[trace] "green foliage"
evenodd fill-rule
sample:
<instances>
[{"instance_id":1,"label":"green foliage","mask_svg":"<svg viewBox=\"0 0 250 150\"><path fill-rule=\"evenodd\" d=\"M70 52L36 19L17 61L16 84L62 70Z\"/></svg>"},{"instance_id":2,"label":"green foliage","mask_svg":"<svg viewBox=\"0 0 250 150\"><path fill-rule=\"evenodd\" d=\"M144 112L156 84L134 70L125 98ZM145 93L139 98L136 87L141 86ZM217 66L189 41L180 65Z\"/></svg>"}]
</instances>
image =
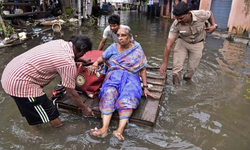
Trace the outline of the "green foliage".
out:
<instances>
[{"instance_id":1,"label":"green foliage","mask_svg":"<svg viewBox=\"0 0 250 150\"><path fill-rule=\"evenodd\" d=\"M4 34L3 33L3 30L1 22L0 24L0 35Z\"/></svg>"},{"instance_id":2,"label":"green foliage","mask_svg":"<svg viewBox=\"0 0 250 150\"><path fill-rule=\"evenodd\" d=\"M137 2L140 2L140 5L145 4L146 2L146 4L150 1L148 0L137 0Z\"/></svg>"},{"instance_id":3,"label":"green foliage","mask_svg":"<svg viewBox=\"0 0 250 150\"><path fill-rule=\"evenodd\" d=\"M246 90L248 94L244 94L244 96L246 99L250 99L250 96L247 95L250 95L250 89L246 89ZM247 79L246 83L250 84L250 80Z\"/></svg>"},{"instance_id":4,"label":"green foliage","mask_svg":"<svg viewBox=\"0 0 250 150\"><path fill-rule=\"evenodd\" d=\"M0 8L2 8L4 3L2 2L4 1L0 1Z\"/></svg>"},{"instance_id":5,"label":"green foliage","mask_svg":"<svg viewBox=\"0 0 250 150\"><path fill-rule=\"evenodd\" d=\"M92 15L91 15L89 19L87 20L86 25L87 26L91 27L91 26L95 25L96 21L97 21L97 17L96 17Z\"/></svg>"},{"instance_id":6,"label":"green foliage","mask_svg":"<svg viewBox=\"0 0 250 150\"><path fill-rule=\"evenodd\" d=\"M15 34L15 30L14 27L10 26L12 25L6 24L6 32L5 37L10 37L14 32Z\"/></svg>"},{"instance_id":7,"label":"green foliage","mask_svg":"<svg viewBox=\"0 0 250 150\"><path fill-rule=\"evenodd\" d=\"M63 14L57 17L57 18L62 20L66 22L69 20L66 13L63 13Z\"/></svg>"},{"instance_id":8,"label":"green foliage","mask_svg":"<svg viewBox=\"0 0 250 150\"><path fill-rule=\"evenodd\" d=\"M2 11L3 7L4 8L3 4L4 4L2 0L0 2L0 11L1 15L0 13L1 16L5 16L5 15Z\"/></svg>"},{"instance_id":9,"label":"green foliage","mask_svg":"<svg viewBox=\"0 0 250 150\"><path fill-rule=\"evenodd\" d=\"M76 26L72 23L69 23L68 26L71 27Z\"/></svg>"}]
</instances>

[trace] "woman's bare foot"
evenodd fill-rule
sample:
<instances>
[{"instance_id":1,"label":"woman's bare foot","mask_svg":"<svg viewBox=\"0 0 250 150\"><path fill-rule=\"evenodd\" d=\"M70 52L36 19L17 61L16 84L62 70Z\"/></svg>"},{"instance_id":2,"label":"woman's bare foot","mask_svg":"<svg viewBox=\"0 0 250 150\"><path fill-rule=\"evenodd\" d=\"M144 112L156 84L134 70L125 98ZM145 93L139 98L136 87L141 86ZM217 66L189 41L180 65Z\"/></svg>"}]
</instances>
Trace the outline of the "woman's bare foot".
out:
<instances>
[{"instance_id":1,"label":"woman's bare foot","mask_svg":"<svg viewBox=\"0 0 250 150\"><path fill-rule=\"evenodd\" d=\"M124 138L121 132L120 132L116 130L112 132L114 133L113 134L118 140L122 140L123 142Z\"/></svg>"},{"instance_id":2,"label":"woman's bare foot","mask_svg":"<svg viewBox=\"0 0 250 150\"><path fill-rule=\"evenodd\" d=\"M99 131L96 127L95 129L91 129L92 134L95 136L97 136L103 138L107 136L108 135L108 131L107 130L99 129Z\"/></svg>"}]
</instances>

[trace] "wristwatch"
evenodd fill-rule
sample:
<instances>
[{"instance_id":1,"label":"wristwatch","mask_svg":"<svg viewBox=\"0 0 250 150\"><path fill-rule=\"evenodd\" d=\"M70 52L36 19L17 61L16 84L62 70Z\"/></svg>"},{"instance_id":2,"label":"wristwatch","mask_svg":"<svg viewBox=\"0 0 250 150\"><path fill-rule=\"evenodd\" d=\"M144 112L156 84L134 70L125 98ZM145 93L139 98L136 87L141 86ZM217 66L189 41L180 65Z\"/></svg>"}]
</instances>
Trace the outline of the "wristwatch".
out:
<instances>
[{"instance_id":1,"label":"wristwatch","mask_svg":"<svg viewBox=\"0 0 250 150\"><path fill-rule=\"evenodd\" d=\"M143 89L148 88L148 85L143 85Z\"/></svg>"}]
</instances>

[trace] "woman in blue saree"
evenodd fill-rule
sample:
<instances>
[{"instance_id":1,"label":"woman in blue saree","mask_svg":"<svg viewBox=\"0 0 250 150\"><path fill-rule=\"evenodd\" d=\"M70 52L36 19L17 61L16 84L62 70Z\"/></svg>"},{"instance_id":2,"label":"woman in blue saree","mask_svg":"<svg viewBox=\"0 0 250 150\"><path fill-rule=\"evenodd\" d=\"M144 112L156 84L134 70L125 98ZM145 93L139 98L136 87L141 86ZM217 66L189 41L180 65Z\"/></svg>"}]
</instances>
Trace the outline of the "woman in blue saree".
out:
<instances>
[{"instance_id":1,"label":"woman in blue saree","mask_svg":"<svg viewBox=\"0 0 250 150\"><path fill-rule=\"evenodd\" d=\"M99 95L100 100L99 104L99 108L102 113L103 127L100 129L91 129L93 135L103 137L107 135L108 127L113 113L116 109L119 114L119 128L112 133L120 140L124 140L123 133L124 128L134 109L136 109L139 104L140 99L142 94L142 91L139 74L140 73L142 80L143 84L144 94L147 97L148 96L156 97L148 91L147 86L146 68L147 60L145 55L139 43L135 42L131 42L132 35L130 30L126 28L120 28L117 33L118 43L115 43L108 47L102 55L102 56L98 58L96 62L93 63L92 67L89 67L89 73L91 74L95 72L99 63L106 61L109 67Z\"/></svg>"}]
</instances>

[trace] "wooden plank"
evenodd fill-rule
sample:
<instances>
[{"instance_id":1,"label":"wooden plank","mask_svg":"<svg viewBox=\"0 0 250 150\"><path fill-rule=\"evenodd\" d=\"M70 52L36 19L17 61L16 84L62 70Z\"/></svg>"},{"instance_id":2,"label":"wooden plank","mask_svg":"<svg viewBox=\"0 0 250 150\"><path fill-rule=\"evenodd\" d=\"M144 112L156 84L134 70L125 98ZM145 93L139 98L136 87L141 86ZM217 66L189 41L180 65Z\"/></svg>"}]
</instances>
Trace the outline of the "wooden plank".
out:
<instances>
[{"instance_id":1,"label":"wooden plank","mask_svg":"<svg viewBox=\"0 0 250 150\"><path fill-rule=\"evenodd\" d=\"M4 6L39 6L39 3L17 3L13 2L9 2L7 3L3 3Z\"/></svg>"},{"instance_id":2,"label":"wooden plank","mask_svg":"<svg viewBox=\"0 0 250 150\"><path fill-rule=\"evenodd\" d=\"M142 118L139 116L141 116L143 111L144 111L145 106L147 105L147 101L145 97L142 97L138 106L137 109L134 110L133 113L130 118L137 118L135 119Z\"/></svg>"},{"instance_id":3,"label":"wooden plank","mask_svg":"<svg viewBox=\"0 0 250 150\"><path fill-rule=\"evenodd\" d=\"M21 3L28 2L34 2L39 3L41 1L39 0L18 0L18 2L23 2ZM4 3L15 2L17 0L4 0Z\"/></svg>"},{"instance_id":4,"label":"wooden plank","mask_svg":"<svg viewBox=\"0 0 250 150\"><path fill-rule=\"evenodd\" d=\"M160 95L159 94L157 99L154 99L149 97L146 99L143 95L141 99L137 109L135 109L132 115L129 120L131 123L135 123L137 124L150 126L154 125L155 122L157 118L159 109L158 105L160 104ZM56 102L58 106L58 108L69 110L77 114L81 114L81 112L79 111L77 106L65 95L64 97L57 100ZM80 96L85 105L91 108L94 112L96 117L101 118L101 113L99 110L99 100L98 98L92 99L82 94ZM113 115L113 119L119 119L119 116L117 112L116 111Z\"/></svg>"},{"instance_id":5,"label":"wooden plank","mask_svg":"<svg viewBox=\"0 0 250 150\"><path fill-rule=\"evenodd\" d=\"M15 43L9 44L8 44L0 46L0 49L6 47L15 46L25 43L24 41L19 42L21 41Z\"/></svg>"},{"instance_id":6,"label":"wooden plank","mask_svg":"<svg viewBox=\"0 0 250 150\"><path fill-rule=\"evenodd\" d=\"M165 83L165 80L159 79L157 79L147 78L147 82L151 84L157 85L161 85Z\"/></svg>"},{"instance_id":7,"label":"wooden plank","mask_svg":"<svg viewBox=\"0 0 250 150\"><path fill-rule=\"evenodd\" d=\"M152 72L147 72L147 77L155 79L160 79L164 80L164 77L162 77L158 76L158 73Z\"/></svg>"},{"instance_id":8,"label":"wooden plank","mask_svg":"<svg viewBox=\"0 0 250 150\"><path fill-rule=\"evenodd\" d=\"M155 100L151 98L147 98L147 104L144 109L143 113L140 119L143 120L149 121L150 122L155 123L157 117L157 113L159 108L159 102L160 102L159 100Z\"/></svg>"},{"instance_id":9,"label":"wooden plank","mask_svg":"<svg viewBox=\"0 0 250 150\"><path fill-rule=\"evenodd\" d=\"M3 4L5 6L9 5L10 6L18 6L22 5L31 6L40 6L40 0L18 0L18 2L15 2L15 0L5 0Z\"/></svg>"},{"instance_id":10,"label":"wooden plank","mask_svg":"<svg viewBox=\"0 0 250 150\"><path fill-rule=\"evenodd\" d=\"M164 87L157 85L152 85L154 86L147 89L151 92L162 92L162 91Z\"/></svg>"},{"instance_id":11,"label":"wooden plank","mask_svg":"<svg viewBox=\"0 0 250 150\"><path fill-rule=\"evenodd\" d=\"M27 37L26 39L19 41L21 40L13 42L12 44L8 44L0 46L0 49L6 47L14 46L19 45L25 43L25 42L33 37L37 36L39 33L45 32L53 29L50 28L45 28L47 29L44 29L40 31L35 34L31 35L31 37Z\"/></svg>"},{"instance_id":12,"label":"wooden plank","mask_svg":"<svg viewBox=\"0 0 250 150\"><path fill-rule=\"evenodd\" d=\"M26 16L33 15L38 13L40 12L25 12L21 14L12 14L1 16L4 18L12 18L17 17Z\"/></svg>"},{"instance_id":13,"label":"wooden plank","mask_svg":"<svg viewBox=\"0 0 250 150\"><path fill-rule=\"evenodd\" d=\"M156 78L152 79L148 78L148 81L151 81L153 86L152 88L149 88L149 91L154 94L158 98L154 99L153 98L148 96L147 99L143 94L140 101L140 103L137 108L133 112L129 120L132 124L133 123L141 125L152 126L155 124L158 114L159 110L159 106L162 100L163 91L165 82L165 76L164 78ZM83 94L80 94L81 99L86 106L90 107L93 111L96 117L101 118L101 113L99 110L99 99L97 98L92 99ZM78 114L81 114L78 109L76 105L72 103L70 99L65 94L63 97L58 99L56 102L59 108L66 109L74 112ZM113 115L112 119L119 119L119 115L116 110ZM158 72L159 71L156 71L148 69L147 71L147 75L148 75L148 70L149 70L153 73L157 73L158 74L154 77L159 77ZM156 80L155 82L153 81Z\"/></svg>"},{"instance_id":14,"label":"wooden plank","mask_svg":"<svg viewBox=\"0 0 250 150\"><path fill-rule=\"evenodd\" d=\"M146 100L143 98L140 103L140 104L136 110L135 109L132 115L129 120L129 122L140 125L153 126L154 124L153 120L154 121L157 119L153 116L151 117L154 117L147 120L142 120L140 119L143 114L142 114L144 109L147 104L147 100ZM73 103L71 101L68 97L65 96L64 99L60 99L56 101L56 103L59 109L65 109L77 114L82 114L81 111L79 111L77 106ZM92 107L95 105L90 106L86 103L84 104L91 108L97 118L101 118L101 112L100 112L98 107L99 105L99 100L97 103L95 100L96 107ZM119 116L116 110L111 118L117 120L119 119ZM88 101L92 101L93 103L93 99L88 98ZM156 114L156 111L155 112Z\"/></svg>"}]
</instances>

